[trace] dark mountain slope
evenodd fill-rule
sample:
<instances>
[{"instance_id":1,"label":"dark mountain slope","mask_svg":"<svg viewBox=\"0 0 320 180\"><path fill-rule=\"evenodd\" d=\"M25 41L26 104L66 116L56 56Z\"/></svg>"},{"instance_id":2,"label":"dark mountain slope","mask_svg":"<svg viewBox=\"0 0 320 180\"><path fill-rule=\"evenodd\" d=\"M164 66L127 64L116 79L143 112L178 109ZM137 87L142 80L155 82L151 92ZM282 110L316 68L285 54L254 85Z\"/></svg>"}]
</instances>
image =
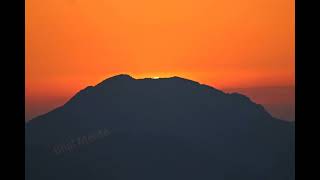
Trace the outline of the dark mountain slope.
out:
<instances>
[{"instance_id":1,"label":"dark mountain slope","mask_svg":"<svg viewBox=\"0 0 320 180\"><path fill-rule=\"evenodd\" d=\"M276 119L270 116L261 105L256 104L246 97L240 94L227 94L214 88L189 80L177 77L156 79L135 79L127 75L120 75L107 79L94 87L90 86L75 95L63 106L30 121L26 126L26 179L34 180L41 179L140 179L201 179L232 180L236 179L253 180L290 180L294 179L294 123L287 122Z\"/></svg>"}]
</instances>

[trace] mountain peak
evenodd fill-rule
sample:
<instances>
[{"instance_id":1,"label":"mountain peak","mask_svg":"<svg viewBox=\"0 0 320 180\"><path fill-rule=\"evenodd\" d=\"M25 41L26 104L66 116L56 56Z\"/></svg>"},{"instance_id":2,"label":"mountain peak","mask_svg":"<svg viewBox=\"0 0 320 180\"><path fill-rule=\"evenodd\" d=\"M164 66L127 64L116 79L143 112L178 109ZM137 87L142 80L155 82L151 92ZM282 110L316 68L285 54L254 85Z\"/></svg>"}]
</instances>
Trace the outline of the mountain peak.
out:
<instances>
[{"instance_id":1,"label":"mountain peak","mask_svg":"<svg viewBox=\"0 0 320 180\"><path fill-rule=\"evenodd\" d=\"M127 74L118 74L120 75L116 75L108 78L103 81L103 82L109 80L133 80L135 79L131 76Z\"/></svg>"},{"instance_id":2,"label":"mountain peak","mask_svg":"<svg viewBox=\"0 0 320 180\"><path fill-rule=\"evenodd\" d=\"M123 83L124 82L130 82L133 80L137 80L141 81L148 80L157 80L166 81L170 80L171 81L182 82L186 82L191 84L200 85L200 83L192 80L177 76L167 77L149 77L137 79L127 74L120 74L108 78L104 80L95 86L98 87L103 86L111 82Z\"/></svg>"},{"instance_id":3,"label":"mountain peak","mask_svg":"<svg viewBox=\"0 0 320 180\"><path fill-rule=\"evenodd\" d=\"M134 78L127 74L118 74L120 75L113 76L108 78L104 80L95 86L102 86L108 82L121 81L128 81L135 80Z\"/></svg>"}]
</instances>

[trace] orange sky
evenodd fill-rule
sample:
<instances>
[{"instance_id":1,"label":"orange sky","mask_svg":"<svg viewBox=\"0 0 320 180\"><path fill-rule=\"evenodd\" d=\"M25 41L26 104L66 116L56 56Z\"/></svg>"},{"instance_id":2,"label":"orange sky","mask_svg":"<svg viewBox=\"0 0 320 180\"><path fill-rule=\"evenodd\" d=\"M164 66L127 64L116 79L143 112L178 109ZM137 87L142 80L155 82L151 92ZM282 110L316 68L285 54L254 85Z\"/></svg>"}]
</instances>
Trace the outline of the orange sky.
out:
<instances>
[{"instance_id":1,"label":"orange sky","mask_svg":"<svg viewBox=\"0 0 320 180\"><path fill-rule=\"evenodd\" d=\"M160 0L30 0L26 0L26 113L30 113L36 109L48 109L63 103L71 96L78 91L89 85L94 85L106 78L121 73L129 74L137 78L159 76L157 77L180 76L192 79L219 88L226 88L280 86L294 86L294 0ZM48 108L36 106L40 101Z\"/></svg>"}]
</instances>

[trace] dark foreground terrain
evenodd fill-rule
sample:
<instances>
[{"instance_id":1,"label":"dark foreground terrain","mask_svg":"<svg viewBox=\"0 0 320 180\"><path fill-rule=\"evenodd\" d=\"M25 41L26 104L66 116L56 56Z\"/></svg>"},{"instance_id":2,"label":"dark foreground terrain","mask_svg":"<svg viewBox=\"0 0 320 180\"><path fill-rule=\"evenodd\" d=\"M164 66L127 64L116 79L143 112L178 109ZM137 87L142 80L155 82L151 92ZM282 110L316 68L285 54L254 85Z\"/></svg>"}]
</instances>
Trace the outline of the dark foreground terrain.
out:
<instances>
[{"instance_id":1,"label":"dark foreground terrain","mask_svg":"<svg viewBox=\"0 0 320 180\"><path fill-rule=\"evenodd\" d=\"M295 164L294 153L295 140L294 123L273 118L261 105L256 104L246 97L240 94L227 94L214 88L189 80L177 77L156 79L135 79L127 75L119 75L108 79L93 87L88 87L78 93L64 105L44 115L37 117L26 124L26 180L196 180L295 180L294 169Z\"/></svg>"}]
</instances>

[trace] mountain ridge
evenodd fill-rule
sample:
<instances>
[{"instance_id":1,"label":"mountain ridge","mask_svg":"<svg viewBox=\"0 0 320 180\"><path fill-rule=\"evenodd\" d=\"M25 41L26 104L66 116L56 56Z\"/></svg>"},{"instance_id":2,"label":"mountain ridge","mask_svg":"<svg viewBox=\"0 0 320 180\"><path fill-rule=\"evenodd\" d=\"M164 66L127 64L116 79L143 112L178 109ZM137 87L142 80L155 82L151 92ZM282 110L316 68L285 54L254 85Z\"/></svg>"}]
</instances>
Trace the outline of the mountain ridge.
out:
<instances>
[{"instance_id":1,"label":"mountain ridge","mask_svg":"<svg viewBox=\"0 0 320 180\"><path fill-rule=\"evenodd\" d=\"M122 180L137 179L141 180L158 179L184 179L188 180L201 179L233 180L238 179L254 180L258 179L265 180L269 179L278 180L294 180L294 139L295 135L294 124L274 118L260 105L255 103L245 96L237 93L230 94L200 83L182 78L135 79L127 75L121 75L109 78L94 86L89 86L80 91L62 106L48 113L29 121L26 126L26 180L34 180L75 179L79 180L118 179ZM108 134L100 138L92 137L92 134L98 134L103 130L107 130ZM57 147L63 148L62 153L56 155Z\"/></svg>"},{"instance_id":2,"label":"mountain ridge","mask_svg":"<svg viewBox=\"0 0 320 180\"><path fill-rule=\"evenodd\" d=\"M247 96L244 95L240 93L234 92L230 93L226 93L211 86L197 82L192 80L177 76L161 78L154 79L152 78L143 78L137 79L127 74L120 74L107 78L94 86L90 85L79 91L73 96L65 103L63 105L52 110L53 111L62 107L66 104L67 104L71 101L78 96L82 96L84 94L88 93L95 88L100 88L104 86L106 86L111 82L120 82L120 81L124 83L130 81L168 81L166 80L188 83L206 88L213 90L222 94L229 95L241 98L247 101L254 103L258 106L262 106L263 109L266 109L260 104L258 104L253 101ZM31 120L36 119L39 117L46 115L47 113L43 114L33 118L26 123L31 122ZM270 113L266 111L266 112L270 114Z\"/></svg>"}]
</instances>

